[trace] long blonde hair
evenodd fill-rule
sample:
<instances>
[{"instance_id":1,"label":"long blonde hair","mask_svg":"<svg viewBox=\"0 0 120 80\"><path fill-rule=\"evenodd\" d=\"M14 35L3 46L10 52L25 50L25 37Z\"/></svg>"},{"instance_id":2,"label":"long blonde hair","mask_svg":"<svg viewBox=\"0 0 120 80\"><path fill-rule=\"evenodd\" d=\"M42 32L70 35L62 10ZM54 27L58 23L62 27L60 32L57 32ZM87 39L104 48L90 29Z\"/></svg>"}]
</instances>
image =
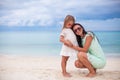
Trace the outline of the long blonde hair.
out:
<instances>
[{"instance_id":1,"label":"long blonde hair","mask_svg":"<svg viewBox=\"0 0 120 80\"><path fill-rule=\"evenodd\" d=\"M73 21L75 24L75 20L73 16L71 15L67 15L64 20L63 28L62 28L63 30L66 26L66 25L69 21Z\"/></svg>"}]
</instances>

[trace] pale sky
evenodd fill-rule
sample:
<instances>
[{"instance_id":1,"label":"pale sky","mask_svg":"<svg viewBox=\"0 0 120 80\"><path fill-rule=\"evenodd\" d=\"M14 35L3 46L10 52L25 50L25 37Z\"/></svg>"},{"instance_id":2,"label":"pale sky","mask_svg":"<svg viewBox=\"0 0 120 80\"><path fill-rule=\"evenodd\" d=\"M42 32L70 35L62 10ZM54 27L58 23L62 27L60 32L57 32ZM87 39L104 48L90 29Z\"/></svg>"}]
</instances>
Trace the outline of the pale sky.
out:
<instances>
[{"instance_id":1,"label":"pale sky","mask_svg":"<svg viewBox=\"0 0 120 80\"><path fill-rule=\"evenodd\" d=\"M18 27L22 28L31 27L34 29L36 26L39 27L52 27L56 28L59 26L63 27L62 26L63 21L66 15L69 14L74 16L77 22L81 23L87 30L105 30L109 31L114 30L120 30L120 0L1 0L0 3L0 29L14 28Z\"/></svg>"}]
</instances>

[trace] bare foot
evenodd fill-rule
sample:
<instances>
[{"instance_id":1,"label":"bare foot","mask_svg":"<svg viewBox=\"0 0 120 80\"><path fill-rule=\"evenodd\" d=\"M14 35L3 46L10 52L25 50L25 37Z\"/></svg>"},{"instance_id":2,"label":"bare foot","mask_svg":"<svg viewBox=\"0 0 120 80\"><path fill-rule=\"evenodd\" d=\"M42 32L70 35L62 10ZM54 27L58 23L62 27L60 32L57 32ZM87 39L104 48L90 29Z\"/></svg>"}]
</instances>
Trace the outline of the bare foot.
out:
<instances>
[{"instance_id":1,"label":"bare foot","mask_svg":"<svg viewBox=\"0 0 120 80\"><path fill-rule=\"evenodd\" d=\"M69 74L71 73L64 72L66 73L62 73L64 77L73 77Z\"/></svg>"},{"instance_id":2,"label":"bare foot","mask_svg":"<svg viewBox=\"0 0 120 80\"><path fill-rule=\"evenodd\" d=\"M87 77L93 77L97 74L95 73L89 73L89 74L85 76Z\"/></svg>"},{"instance_id":3,"label":"bare foot","mask_svg":"<svg viewBox=\"0 0 120 80\"><path fill-rule=\"evenodd\" d=\"M86 77L94 77L96 74L96 70L98 70L94 68L94 72L91 72L86 75Z\"/></svg>"}]
</instances>

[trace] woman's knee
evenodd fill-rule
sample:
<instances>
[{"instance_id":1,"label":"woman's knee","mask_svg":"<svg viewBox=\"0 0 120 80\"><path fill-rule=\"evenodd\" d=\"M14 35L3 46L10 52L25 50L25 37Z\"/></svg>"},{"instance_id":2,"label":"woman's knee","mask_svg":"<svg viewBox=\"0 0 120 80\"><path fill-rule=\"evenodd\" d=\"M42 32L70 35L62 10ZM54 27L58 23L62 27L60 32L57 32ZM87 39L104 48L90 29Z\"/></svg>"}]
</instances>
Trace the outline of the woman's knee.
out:
<instances>
[{"instance_id":1,"label":"woman's knee","mask_svg":"<svg viewBox=\"0 0 120 80\"><path fill-rule=\"evenodd\" d=\"M87 53L83 52L79 52L77 55L79 59L86 58L87 58Z\"/></svg>"}]
</instances>

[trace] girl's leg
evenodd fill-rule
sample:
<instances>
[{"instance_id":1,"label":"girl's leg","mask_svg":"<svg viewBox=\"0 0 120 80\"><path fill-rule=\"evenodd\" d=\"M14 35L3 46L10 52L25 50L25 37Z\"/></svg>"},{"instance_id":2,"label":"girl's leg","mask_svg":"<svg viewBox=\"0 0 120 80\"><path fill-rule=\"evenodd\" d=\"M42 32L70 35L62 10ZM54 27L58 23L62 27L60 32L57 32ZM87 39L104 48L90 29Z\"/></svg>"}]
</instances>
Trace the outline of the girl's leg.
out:
<instances>
[{"instance_id":1,"label":"girl's leg","mask_svg":"<svg viewBox=\"0 0 120 80\"><path fill-rule=\"evenodd\" d=\"M63 76L67 77L71 77L71 76L66 70L67 62L69 58L69 56L62 56L61 66L62 68L62 72Z\"/></svg>"},{"instance_id":2,"label":"girl's leg","mask_svg":"<svg viewBox=\"0 0 120 80\"><path fill-rule=\"evenodd\" d=\"M86 76L88 77L92 77L96 75L96 72L90 62L88 61L87 54L83 52L79 52L81 53L78 53L78 58L80 61L80 63L81 61L83 65L87 68L88 68L89 72L90 71L88 75Z\"/></svg>"}]
</instances>

